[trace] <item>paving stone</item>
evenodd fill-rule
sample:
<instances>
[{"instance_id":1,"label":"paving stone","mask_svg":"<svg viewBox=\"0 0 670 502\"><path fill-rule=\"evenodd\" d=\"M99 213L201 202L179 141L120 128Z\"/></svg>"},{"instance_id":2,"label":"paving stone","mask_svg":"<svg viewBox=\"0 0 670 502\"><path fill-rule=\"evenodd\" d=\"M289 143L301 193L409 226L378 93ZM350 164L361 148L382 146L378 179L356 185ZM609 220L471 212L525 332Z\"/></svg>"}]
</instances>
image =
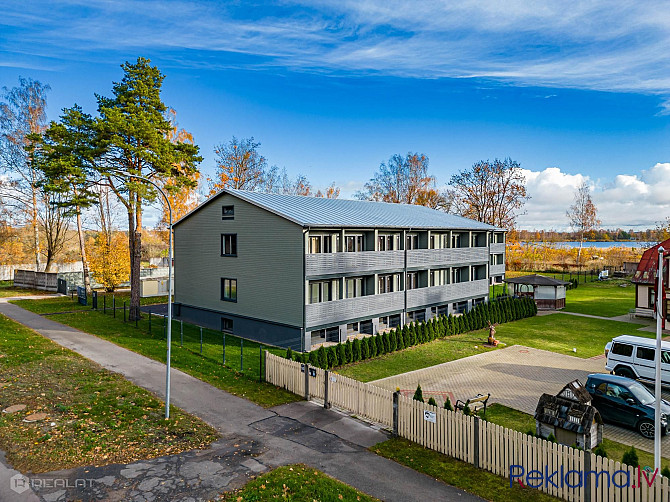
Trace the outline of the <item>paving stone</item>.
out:
<instances>
[{"instance_id":1,"label":"paving stone","mask_svg":"<svg viewBox=\"0 0 670 502\"><path fill-rule=\"evenodd\" d=\"M41 495L43 499L47 502L57 502L62 499L63 499L66 493L66 490L60 490L58 491L49 493Z\"/></svg>"},{"instance_id":2,"label":"paving stone","mask_svg":"<svg viewBox=\"0 0 670 502\"><path fill-rule=\"evenodd\" d=\"M138 486L138 490L145 492L145 491L149 491L156 487L159 483L160 482L160 478L154 477L150 477L142 481Z\"/></svg>"},{"instance_id":3,"label":"paving stone","mask_svg":"<svg viewBox=\"0 0 670 502\"><path fill-rule=\"evenodd\" d=\"M99 478L94 480L94 484L100 483L105 485L106 486L112 486L114 482L117 478L114 476L105 476L101 478Z\"/></svg>"},{"instance_id":4,"label":"paving stone","mask_svg":"<svg viewBox=\"0 0 670 502\"><path fill-rule=\"evenodd\" d=\"M49 416L45 413L41 412L39 413L35 413L27 416L22 420L25 422L30 423L39 421L43 420Z\"/></svg>"},{"instance_id":5,"label":"paving stone","mask_svg":"<svg viewBox=\"0 0 670 502\"><path fill-rule=\"evenodd\" d=\"M8 407L1 411L4 413L10 414L24 410L27 406L24 404L17 404Z\"/></svg>"}]
</instances>

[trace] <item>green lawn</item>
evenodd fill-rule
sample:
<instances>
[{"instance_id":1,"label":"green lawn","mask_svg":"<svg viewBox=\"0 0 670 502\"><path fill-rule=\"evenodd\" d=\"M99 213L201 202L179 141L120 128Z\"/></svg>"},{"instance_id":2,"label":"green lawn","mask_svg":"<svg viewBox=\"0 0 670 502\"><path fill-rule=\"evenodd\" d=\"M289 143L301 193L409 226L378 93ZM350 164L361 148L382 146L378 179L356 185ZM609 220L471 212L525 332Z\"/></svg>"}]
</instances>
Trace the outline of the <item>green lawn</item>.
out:
<instances>
[{"instance_id":1,"label":"green lawn","mask_svg":"<svg viewBox=\"0 0 670 502\"><path fill-rule=\"evenodd\" d=\"M288 500L294 502L333 501L370 502L377 500L321 472L303 464L299 464L280 467L251 481L241 489L235 492L224 495L223 500L239 502L257 502L277 500Z\"/></svg>"},{"instance_id":2,"label":"green lawn","mask_svg":"<svg viewBox=\"0 0 670 502\"><path fill-rule=\"evenodd\" d=\"M548 502L558 500L533 488L523 488L516 484L510 489L509 480L456 459L447 456L401 438L394 438L374 446L370 449L378 454L423 473L433 478L464 490L490 501L499 502L522 502L529 501Z\"/></svg>"},{"instance_id":3,"label":"green lawn","mask_svg":"<svg viewBox=\"0 0 670 502\"><path fill-rule=\"evenodd\" d=\"M264 407L270 407L299 400L300 397L266 383L259 383L260 359L261 353L259 343L244 341L242 347L244 357L241 361L240 339L231 335L226 335L226 366L223 366L223 337L221 332L203 329L203 353L200 355L200 329L184 323L184 343L181 347L181 324L173 320L172 350L171 365L228 392L250 400ZM110 312L94 311L90 309L79 310L71 307L76 303L68 299L71 304L59 303L58 307L67 313L49 315L50 319L97 336L161 362L166 362L166 347L164 317L151 316L151 332L149 328L149 317L146 313L136 328L134 322L123 323L123 312L117 311L115 319ZM47 311L54 307L54 302L47 300L26 300L13 302L20 306L37 313ZM284 349L268 348L274 353L284 355Z\"/></svg>"},{"instance_id":4,"label":"green lawn","mask_svg":"<svg viewBox=\"0 0 670 502\"><path fill-rule=\"evenodd\" d=\"M503 324L497 326L497 338L508 346L516 344L587 358L604 353L605 344L614 337L623 334L632 334L652 337L654 334L636 331L640 326L636 324L583 317L566 314L543 315ZM367 382L427 367L495 349L486 349L482 344L487 340L488 330L484 329L437 340L377 358L356 363L337 369L338 373Z\"/></svg>"},{"instance_id":5,"label":"green lawn","mask_svg":"<svg viewBox=\"0 0 670 502\"><path fill-rule=\"evenodd\" d=\"M11 302L38 314L47 314L80 310L84 311L92 309L92 298L89 294L87 301L88 303L87 307L78 303L77 297L63 296L48 298L37 300L15 300ZM125 301L128 307L130 299L130 291L123 291L121 292L100 294L99 299L99 309L103 310L103 301L106 301L106 307L111 313L112 305L115 305L117 309L117 316L123 316L122 309ZM161 296L157 297L140 298L140 305L147 305L158 304L167 302L167 296ZM106 296L106 300L102 299Z\"/></svg>"},{"instance_id":6,"label":"green lawn","mask_svg":"<svg viewBox=\"0 0 670 502\"><path fill-rule=\"evenodd\" d=\"M166 422L164 418L164 404L148 392L132 384L119 375L106 370L73 352L58 345L0 314L0 408L21 404L27 405L23 411L0 414L0 448L5 451L10 464L20 471L43 472L93 464L125 463L141 459L177 453L195 448L206 447L218 437L216 431L205 423L177 408L171 407L171 419ZM46 419L33 423L23 423L27 414L46 413Z\"/></svg>"},{"instance_id":7,"label":"green lawn","mask_svg":"<svg viewBox=\"0 0 670 502\"><path fill-rule=\"evenodd\" d=\"M47 295L52 293L46 291L23 288L13 287L13 281L0 281L0 298L4 298L17 296L28 295Z\"/></svg>"},{"instance_id":8,"label":"green lawn","mask_svg":"<svg viewBox=\"0 0 670 502\"><path fill-rule=\"evenodd\" d=\"M566 311L607 317L612 317L627 314L635 305L635 285L626 280L618 279L592 282L581 284L576 288L568 291L566 301Z\"/></svg>"},{"instance_id":9,"label":"green lawn","mask_svg":"<svg viewBox=\"0 0 670 502\"><path fill-rule=\"evenodd\" d=\"M500 404L492 404L487 410L486 419L490 422L515 430L526 433L535 431L535 421L532 415L519 411L513 409ZM609 458L615 461L621 461L625 452L630 449L630 445L626 445L606 438L604 438L602 444L606 451ZM640 463L643 466L654 466L654 461L653 454L641 450L637 450ZM670 466L670 459L662 458L662 467ZM609 424L605 424L606 429Z\"/></svg>"}]
</instances>

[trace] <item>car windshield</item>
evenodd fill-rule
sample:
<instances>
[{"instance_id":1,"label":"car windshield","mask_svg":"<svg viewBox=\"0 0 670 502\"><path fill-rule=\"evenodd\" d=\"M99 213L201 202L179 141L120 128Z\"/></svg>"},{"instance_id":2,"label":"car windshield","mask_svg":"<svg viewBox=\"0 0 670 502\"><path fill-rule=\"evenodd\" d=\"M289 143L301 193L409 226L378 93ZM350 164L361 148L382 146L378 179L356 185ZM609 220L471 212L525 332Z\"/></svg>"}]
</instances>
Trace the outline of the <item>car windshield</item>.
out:
<instances>
[{"instance_id":1,"label":"car windshield","mask_svg":"<svg viewBox=\"0 0 670 502\"><path fill-rule=\"evenodd\" d=\"M645 387L641 384L636 382L632 384L628 387L630 391L641 404L645 405L652 404L655 400L653 394Z\"/></svg>"}]
</instances>

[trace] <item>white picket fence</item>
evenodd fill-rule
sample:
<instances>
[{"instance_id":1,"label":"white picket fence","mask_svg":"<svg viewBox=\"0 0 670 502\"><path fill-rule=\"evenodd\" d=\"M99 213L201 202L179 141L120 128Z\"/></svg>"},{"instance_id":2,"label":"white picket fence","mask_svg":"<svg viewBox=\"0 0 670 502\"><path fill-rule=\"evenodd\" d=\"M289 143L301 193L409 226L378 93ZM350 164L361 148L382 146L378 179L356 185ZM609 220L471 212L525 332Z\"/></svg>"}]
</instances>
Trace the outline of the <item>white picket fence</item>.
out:
<instances>
[{"instance_id":1,"label":"white picket fence","mask_svg":"<svg viewBox=\"0 0 670 502\"><path fill-rule=\"evenodd\" d=\"M668 478L650 474L647 480L638 469L594 454L527 435L480 419L428 405L398 394L397 399L397 434L420 445L466 462L508 479L512 476L515 483L520 480L525 484L553 496L572 502L670 502L670 492ZM391 428L394 427L394 393L332 372L306 366L266 352L266 381L304 397L306 380L310 396L325 400L326 375L328 379L328 402L332 405Z\"/></svg>"}]
</instances>

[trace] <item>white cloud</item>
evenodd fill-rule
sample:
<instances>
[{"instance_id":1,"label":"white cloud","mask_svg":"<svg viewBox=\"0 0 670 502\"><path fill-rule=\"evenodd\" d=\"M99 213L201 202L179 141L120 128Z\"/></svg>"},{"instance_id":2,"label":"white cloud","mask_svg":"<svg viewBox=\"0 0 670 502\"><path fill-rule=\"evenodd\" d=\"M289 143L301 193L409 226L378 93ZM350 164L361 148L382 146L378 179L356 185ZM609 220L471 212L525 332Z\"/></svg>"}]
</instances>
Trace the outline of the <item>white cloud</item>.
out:
<instances>
[{"instance_id":1,"label":"white cloud","mask_svg":"<svg viewBox=\"0 0 670 502\"><path fill-rule=\"evenodd\" d=\"M179 48L207 52L205 56L191 52L172 57L174 65L201 67L286 67L309 71L369 73L427 78L493 78L514 84L655 93L666 97L670 92L670 14L665 1L632 2L625 0L585 2L466 0L460 2L428 1L424 2L356 0L289 1L282 4L255 4L176 0L133 1L72 0L58 3L10 1L3 8L3 26L18 33L5 39L3 65L10 59L19 64L28 64L31 55L40 60L116 59L118 52L164 50L171 55ZM658 113L669 113L666 102Z\"/></svg>"},{"instance_id":2,"label":"white cloud","mask_svg":"<svg viewBox=\"0 0 670 502\"><path fill-rule=\"evenodd\" d=\"M638 175L621 174L616 176L611 180L593 180L586 175L565 173L555 166L539 171L524 170L527 182L527 191L531 198L524 207L528 213L517 218L520 228L531 229L545 229L568 230L566 212L573 201L574 191L585 180L592 188L592 198L597 208L603 227L612 228L636 229L654 227L657 222L670 215L670 163L658 163L651 168L643 171Z\"/></svg>"}]
</instances>

